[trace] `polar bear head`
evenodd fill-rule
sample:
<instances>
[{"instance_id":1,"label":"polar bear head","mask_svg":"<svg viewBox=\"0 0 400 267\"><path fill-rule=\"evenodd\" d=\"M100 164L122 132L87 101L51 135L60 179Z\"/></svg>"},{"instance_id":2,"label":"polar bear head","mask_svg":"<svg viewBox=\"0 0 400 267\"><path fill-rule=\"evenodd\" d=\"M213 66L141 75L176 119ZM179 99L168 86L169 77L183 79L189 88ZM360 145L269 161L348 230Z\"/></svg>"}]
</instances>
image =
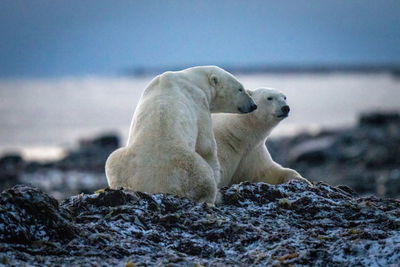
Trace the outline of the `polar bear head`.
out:
<instances>
[{"instance_id":1,"label":"polar bear head","mask_svg":"<svg viewBox=\"0 0 400 267\"><path fill-rule=\"evenodd\" d=\"M270 126L274 126L284 119L288 117L290 109L286 101L286 96L281 92L274 89L268 88L259 88L253 91L247 91L254 99L258 106L257 110L250 115L257 118L257 120L261 121Z\"/></svg>"},{"instance_id":2,"label":"polar bear head","mask_svg":"<svg viewBox=\"0 0 400 267\"><path fill-rule=\"evenodd\" d=\"M257 109L257 105L250 96L243 86L233 75L226 71L218 67L214 66L204 66L207 70L207 74L209 89L212 96L212 100L210 104L210 108L213 113L219 112L228 113L248 113L253 111Z\"/></svg>"},{"instance_id":3,"label":"polar bear head","mask_svg":"<svg viewBox=\"0 0 400 267\"><path fill-rule=\"evenodd\" d=\"M242 84L230 73L220 68L216 67L212 67L209 76L209 81L212 91L214 95L214 102L211 109L214 112L237 113L248 113L253 111L257 109L257 105L250 96L248 92L244 88Z\"/></svg>"}]
</instances>

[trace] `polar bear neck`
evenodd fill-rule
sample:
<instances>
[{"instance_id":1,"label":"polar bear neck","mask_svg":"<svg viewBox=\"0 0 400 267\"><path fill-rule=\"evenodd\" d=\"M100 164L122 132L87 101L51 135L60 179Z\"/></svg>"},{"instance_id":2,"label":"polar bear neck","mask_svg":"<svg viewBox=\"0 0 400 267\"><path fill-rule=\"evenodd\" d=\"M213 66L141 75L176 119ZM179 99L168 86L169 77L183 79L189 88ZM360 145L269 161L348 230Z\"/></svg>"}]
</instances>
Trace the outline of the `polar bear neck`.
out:
<instances>
[{"instance_id":1,"label":"polar bear neck","mask_svg":"<svg viewBox=\"0 0 400 267\"><path fill-rule=\"evenodd\" d=\"M276 127L277 123L271 122L267 119L260 123L260 118L257 117L257 110L254 112L249 114L241 115L236 115L240 122L240 127L244 127L244 133L243 140L246 144L249 149L253 149L254 147L264 143L274 128Z\"/></svg>"},{"instance_id":2,"label":"polar bear neck","mask_svg":"<svg viewBox=\"0 0 400 267\"><path fill-rule=\"evenodd\" d=\"M191 84L192 84L193 88L197 88L203 92L207 103L207 105L210 110L210 112L215 112L215 107L219 103L215 103L216 93L215 89L211 86L204 86L209 84L209 80L210 72L209 68L206 67L208 66L197 66L199 67L194 67L186 69L182 71L186 74L185 77L187 77Z\"/></svg>"},{"instance_id":3,"label":"polar bear neck","mask_svg":"<svg viewBox=\"0 0 400 267\"><path fill-rule=\"evenodd\" d=\"M265 143L267 138L273 129L277 125L268 125L268 123L260 123L258 119L253 112L249 114L217 114L213 115L213 120L215 121L215 125L214 129L219 136L225 140L233 150L237 151L241 151L243 153L247 153L255 147Z\"/></svg>"}]
</instances>

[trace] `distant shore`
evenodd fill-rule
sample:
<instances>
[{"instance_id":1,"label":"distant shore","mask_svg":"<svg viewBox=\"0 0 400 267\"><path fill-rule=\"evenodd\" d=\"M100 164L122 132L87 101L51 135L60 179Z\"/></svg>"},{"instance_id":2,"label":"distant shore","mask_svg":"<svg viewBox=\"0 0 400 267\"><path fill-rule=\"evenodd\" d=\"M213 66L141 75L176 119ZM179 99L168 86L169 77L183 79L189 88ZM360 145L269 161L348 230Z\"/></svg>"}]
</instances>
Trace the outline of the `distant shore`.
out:
<instances>
[{"instance_id":1,"label":"distant shore","mask_svg":"<svg viewBox=\"0 0 400 267\"><path fill-rule=\"evenodd\" d=\"M316 74L339 73L354 73L365 74L388 73L396 77L400 77L400 63L394 63L392 64L334 64L328 65L318 64L304 65L292 64L270 65L253 65L247 66L223 65L219 66L230 72L236 74ZM170 70L179 70L191 67L190 65L183 65L181 66L157 67L152 68L146 67L132 67L121 71L121 74L136 77L154 75Z\"/></svg>"}]
</instances>

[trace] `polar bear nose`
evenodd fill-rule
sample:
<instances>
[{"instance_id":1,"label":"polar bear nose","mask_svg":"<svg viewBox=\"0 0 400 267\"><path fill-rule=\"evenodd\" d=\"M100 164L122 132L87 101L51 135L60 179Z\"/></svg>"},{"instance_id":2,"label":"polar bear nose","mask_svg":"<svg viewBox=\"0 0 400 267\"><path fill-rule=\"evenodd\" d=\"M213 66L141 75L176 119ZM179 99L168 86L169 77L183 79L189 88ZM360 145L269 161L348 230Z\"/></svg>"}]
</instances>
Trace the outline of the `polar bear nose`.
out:
<instances>
[{"instance_id":1,"label":"polar bear nose","mask_svg":"<svg viewBox=\"0 0 400 267\"><path fill-rule=\"evenodd\" d=\"M282 112L286 114L289 113L290 109L291 108L287 105L286 105L281 108Z\"/></svg>"},{"instance_id":2,"label":"polar bear nose","mask_svg":"<svg viewBox=\"0 0 400 267\"><path fill-rule=\"evenodd\" d=\"M257 109L257 105L254 103L252 104L251 104L250 108L250 112L256 110Z\"/></svg>"}]
</instances>

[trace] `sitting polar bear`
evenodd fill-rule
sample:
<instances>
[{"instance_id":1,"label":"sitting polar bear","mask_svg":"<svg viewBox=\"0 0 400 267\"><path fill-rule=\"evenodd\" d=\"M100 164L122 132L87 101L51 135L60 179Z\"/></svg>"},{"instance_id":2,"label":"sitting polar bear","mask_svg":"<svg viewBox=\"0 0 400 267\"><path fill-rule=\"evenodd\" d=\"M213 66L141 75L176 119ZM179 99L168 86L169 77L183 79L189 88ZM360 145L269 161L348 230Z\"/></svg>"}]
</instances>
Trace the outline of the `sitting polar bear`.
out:
<instances>
[{"instance_id":1,"label":"sitting polar bear","mask_svg":"<svg viewBox=\"0 0 400 267\"><path fill-rule=\"evenodd\" d=\"M286 102L286 97L281 93L272 89L260 88L254 91L248 91L258 105L257 110L249 114L239 116L234 114L213 114L213 127L218 149L218 158L220 163L221 169L220 181L217 187L229 186L243 181L258 182L264 182L272 184L279 184L284 183L291 179L301 180L311 184L308 180L304 178L296 171L288 168L284 168L280 165L273 161L265 145L266 140L274 127L278 125L280 121L287 117L290 109Z\"/></svg>"},{"instance_id":2,"label":"sitting polar bear","mask_svg":"<svg viewBox=\"0 0 400 267\"><path fill-rule=\"evenodd\" d=\"M197 201L214 203L217 191L217 184L219 180L219 164L217 156L217 149L213 132L210 112L247 113L255 110L257 106L239 81L231 74L215 66L199 66L175 72L166 72L153 79L143 93L133 116L127 146L114 151L106 161L105 169L108 183L111 188L122 188L151 193L168 193L180 196L185 196Z\"/></svg>"}]
</instances>

